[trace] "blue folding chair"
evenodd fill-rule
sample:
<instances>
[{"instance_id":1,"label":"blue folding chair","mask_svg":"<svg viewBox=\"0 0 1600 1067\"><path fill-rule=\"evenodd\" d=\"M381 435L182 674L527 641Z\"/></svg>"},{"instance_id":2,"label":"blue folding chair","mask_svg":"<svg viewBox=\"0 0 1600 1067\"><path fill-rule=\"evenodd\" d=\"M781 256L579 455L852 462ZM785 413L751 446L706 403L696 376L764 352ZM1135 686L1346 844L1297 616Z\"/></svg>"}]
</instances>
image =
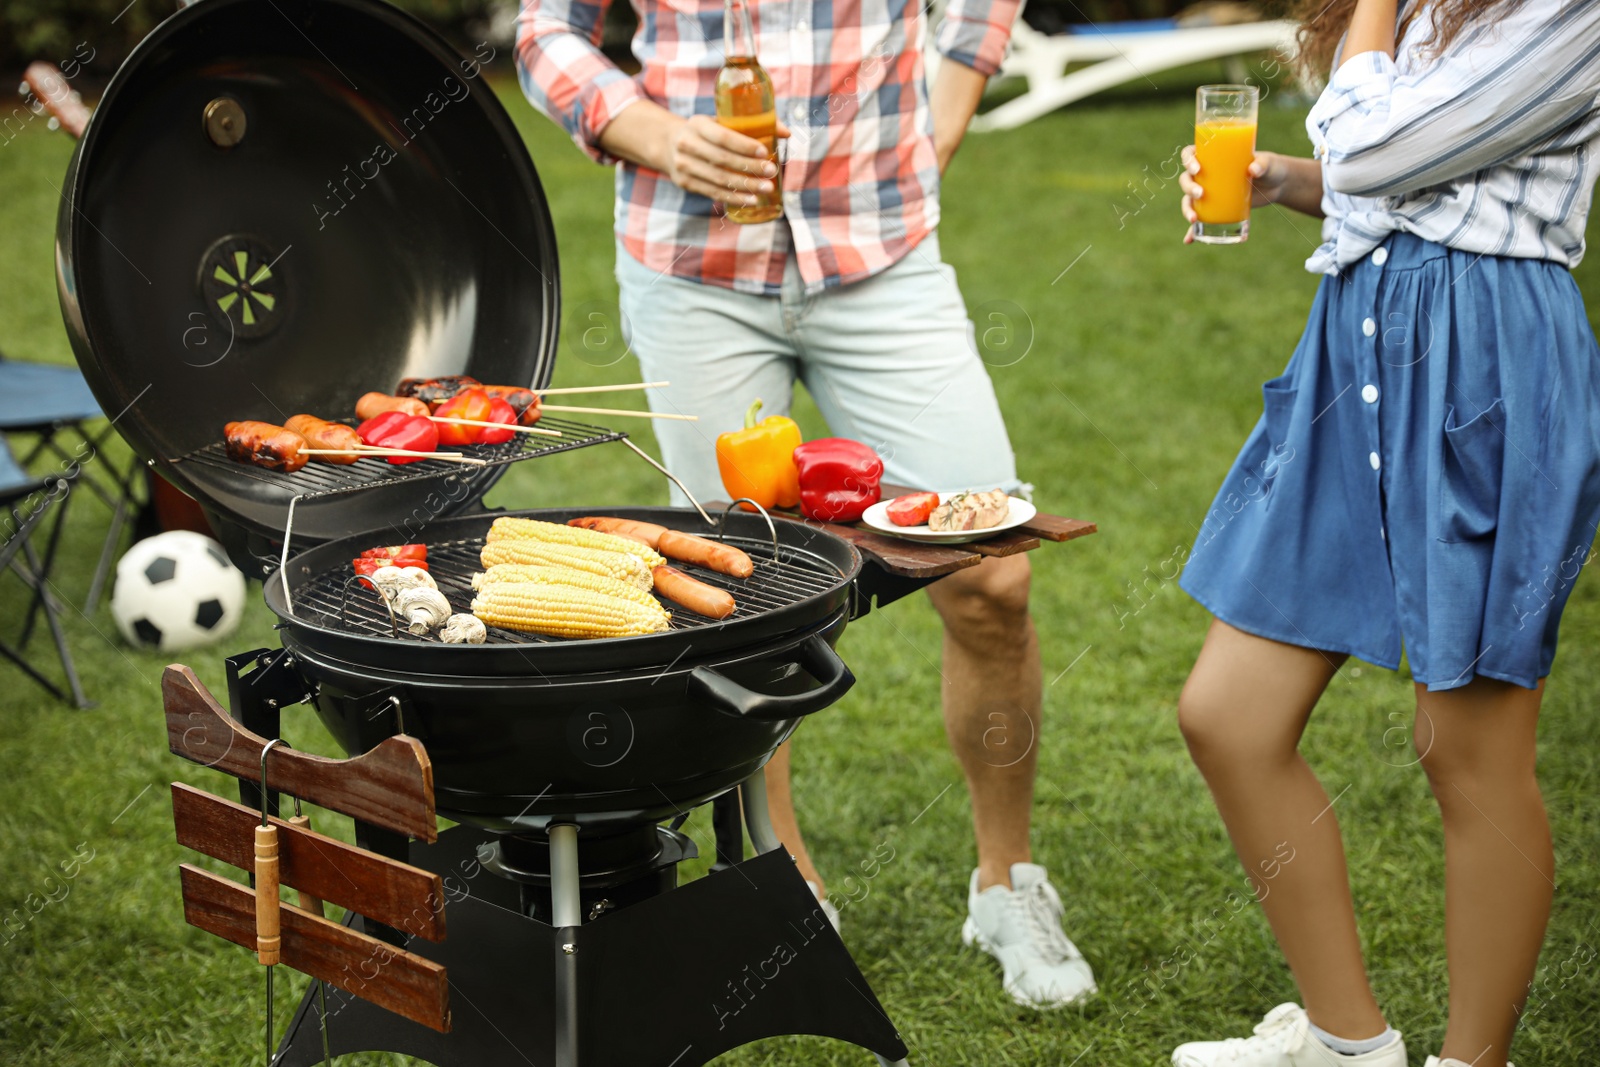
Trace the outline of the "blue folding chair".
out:
<instances>
[{"instance_id":1,"label":"blue folding chair","mask_svg":"<svg viewBox=\"0 0 1600 1067\"><path fill-rule=\"evenodd\" d=\"M72 480L96 494L113 513L85 604L85 613L94 611L104 590L117 549L137 510L138 458L132 458L123 470L102 453L104 445L113 438L114 427L111 422L95 431L87 425L105 417L78 368L9 360L0 352L0 433L36 434L37 440L20 461L23 470L37 470L36 462L46 454L61 462L63 470L83 470L82 478ZM24 641L35 620L35 611L30 611L24 627Z\"/></svg>"},{"instance_id":2,"label":"blue folding chair","mask_svg":"<svg viewBox=\"0 0 1600 1067\"><path fill-rule=\"evenodd\" d=\"M60 608L50 587L50 574L55 560L72 487L81 469L74 467L39 478L31 477L17 461L8 444L0 436L0 505L9 517L5 522L5 541L0 547L0 577L9 571L18 575L31 595L22 632L15 646L0 638L0 656L10 661L60 700L70 699L66 693L24 657L36 612L43 615L55 643L72 701L80 708L94 707L83 692L61 625ZM52 510L55 514L42 554L31 538L43 529Z\"/></svg>"}]
</instances>

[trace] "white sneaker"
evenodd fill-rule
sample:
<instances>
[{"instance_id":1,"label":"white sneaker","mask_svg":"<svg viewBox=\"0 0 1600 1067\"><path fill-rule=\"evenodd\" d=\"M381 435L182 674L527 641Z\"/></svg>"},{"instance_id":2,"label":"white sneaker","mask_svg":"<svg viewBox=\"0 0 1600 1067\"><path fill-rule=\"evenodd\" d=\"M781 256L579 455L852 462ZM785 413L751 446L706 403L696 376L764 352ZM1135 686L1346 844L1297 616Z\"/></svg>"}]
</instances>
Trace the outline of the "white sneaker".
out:
<instances>
[{"instance_id":1,"label":"white sneaker","mask_svg":"<svg viewBox=\"0 0 1600 1067\"><path fill-rule=\"evenodd\" d=\"M810 889L814 897L818 898L818 903L825 916L837 933L841 931L841 919L839 911L831 901L821 896L818 883L807 880L806 884Z\"/></svg>"},{"instance_id":2,"label":"white sneaker","mask_svg":"<svg viewBox=\"0 0 1600 1067\"><path fill-rule=\"evenodd\" d=\"M978 871L973 872L969 888L969 913L962 930L963 944L980 948L1002 963L1004 988L1019 1005L1040 1008L1055 1008L1079 1001L1097 991L1092 970L1072 941L1061 930L1062 904L1043 867L1029 863L1018 863L1010 868L1011 889L996 885L978 893Z\"/></svg>"},{"instance_id":3,"label":"white sneaker","mask_svg":"<svg viewBox=\"0 0 1600 1067\"><path fill-rule=\"evenodd\" d=\"M1426 1067L1471 1067L1471 1065L1455 1058L1448 1058L1442 1059L1433 1056L1429 1056L1426 1062ZM1507 1060L1507 1067L1514 1067L1514 1065Z\"/></svg>"},{"instance_id":4,"label":"white sneaker","mask_svg":"<svg viewBox=\"0 0 1600 1067\"><path fill-rule=\"evenodd\" d=\"M1177 1067L1354 1067L1407 1067L1407 1055L1402 1037L1397 1033L1389 1043L1374 1051L1358 1055L1346 1055L1335 1052L1310 1032L1310 1022L1304 1009L1292 1002L1274 1007L1254 1029L1254 1037L1221 1041L1185 1043L1173 1052L1172 1063Z\"/></svg>"}]
</instances>

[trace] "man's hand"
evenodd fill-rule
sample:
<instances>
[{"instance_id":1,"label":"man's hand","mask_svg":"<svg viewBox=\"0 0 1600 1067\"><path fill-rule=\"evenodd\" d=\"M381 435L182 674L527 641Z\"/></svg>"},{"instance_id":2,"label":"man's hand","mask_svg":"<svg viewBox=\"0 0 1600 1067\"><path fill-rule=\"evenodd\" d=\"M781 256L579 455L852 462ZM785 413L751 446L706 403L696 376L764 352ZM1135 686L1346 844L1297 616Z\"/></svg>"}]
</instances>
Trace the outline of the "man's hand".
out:
<instances>
[{"instance_id":1,"label":"man's hand","mask_svg":"<svg viewBox=\"0 0 1600 1067\"><path fill-rule=\"evenodd\" d=\"M763 143L723 127L711 116L698 115L685 119L652 102L640 100L624 109L607 125L600 138L601 147L610 154L662 172L678 187L728 205L745 206L756 204L758 193L771 193L777 172ZM779 123L777 137L789 137L789 130Z\"/></svg>"}]
</instances>

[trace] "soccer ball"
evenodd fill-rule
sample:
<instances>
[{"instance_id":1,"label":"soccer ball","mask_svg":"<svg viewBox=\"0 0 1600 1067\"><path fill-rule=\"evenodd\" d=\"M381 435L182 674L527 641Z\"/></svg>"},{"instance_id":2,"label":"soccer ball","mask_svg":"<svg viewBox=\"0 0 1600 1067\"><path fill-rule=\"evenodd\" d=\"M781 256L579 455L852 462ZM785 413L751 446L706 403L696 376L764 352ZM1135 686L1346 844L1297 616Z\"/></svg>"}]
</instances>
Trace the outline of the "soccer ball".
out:
<instances>
[{"instance_id":1,"label":"soccer ball","mask_svg":"<svg viewBox=\"0 0 1600 1067\"><path fill-rule=\"evenodd\" d=\"M118 563L111 610L122 637L134 646L171 652L197 647L224 638L237 627L243 612L246 584L243 574L232 565L219 544L206 536L188 531L171 531L136 542Z\"/></svg>"}]
</instances>

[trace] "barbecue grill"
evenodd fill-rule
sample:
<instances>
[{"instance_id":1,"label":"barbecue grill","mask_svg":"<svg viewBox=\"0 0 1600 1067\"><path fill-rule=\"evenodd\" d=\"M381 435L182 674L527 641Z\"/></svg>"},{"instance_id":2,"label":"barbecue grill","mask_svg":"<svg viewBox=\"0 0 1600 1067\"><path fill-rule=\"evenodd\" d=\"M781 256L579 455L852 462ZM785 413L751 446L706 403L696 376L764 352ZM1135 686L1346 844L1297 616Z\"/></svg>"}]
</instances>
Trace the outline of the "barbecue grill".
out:
<instances>
[{"instance_id":1,"label":"barbecue grill","mask_svg":"<svg viewBox=\"0 0 1600 1067\"><path fill-rule=\"evenodd\" d=\"M235 563L263 580L283 646L229 658L231 714L255 733L278 738L282 707L307 702L352 755L400 732L420 739L431 756L439 813L460 823L426 846L357 822L361 846L449 875L451 937L406 947L447 964L460 1003L453 1032L442 1036L357 1000L338 1008L330 1026L334 1051L389 1050L453 1064L698 1064L758 1037L805 1032L841 1037L898 1062L907 1050L766 823L761 767L804 717L835 702L854 682L832 645L870 601L856 547L815 527L734 511L714 523L699 509L606 509L611 513L725 538L756 561L748 580L683 568L734 593L739 609L715 622L677 610L669 632L608 640L557 640L493 629L484 645L446 645L396 629L375 593L352 578L349 560L363 548L399 540L429 543L432 574L459 611L490 521L480 499L509 463L624 439L619 431L545 418L562 435L475 449L483 468L372 460L279 473L229 462L218 441L224 421L349 412L359 395L411 376L469 374L483 381L549 385L560 295L554 235L537 173L511 122L476 70L418 22L377 0L203 0L166 19L131 55L108 88L71 164L59 217L57 259L62 308L75 351L96 396L138 454L203 505ZM676 863L695 854L681 820L715 800L720 871L677 888ZM288 1067L320 1060L307 997L277 1060ZM779 973L748 976L783 941L794 951ZM740 802L757 856L744 860ZM557 522L584 511L522 512Z\"/></svg>"}]
</instances>

